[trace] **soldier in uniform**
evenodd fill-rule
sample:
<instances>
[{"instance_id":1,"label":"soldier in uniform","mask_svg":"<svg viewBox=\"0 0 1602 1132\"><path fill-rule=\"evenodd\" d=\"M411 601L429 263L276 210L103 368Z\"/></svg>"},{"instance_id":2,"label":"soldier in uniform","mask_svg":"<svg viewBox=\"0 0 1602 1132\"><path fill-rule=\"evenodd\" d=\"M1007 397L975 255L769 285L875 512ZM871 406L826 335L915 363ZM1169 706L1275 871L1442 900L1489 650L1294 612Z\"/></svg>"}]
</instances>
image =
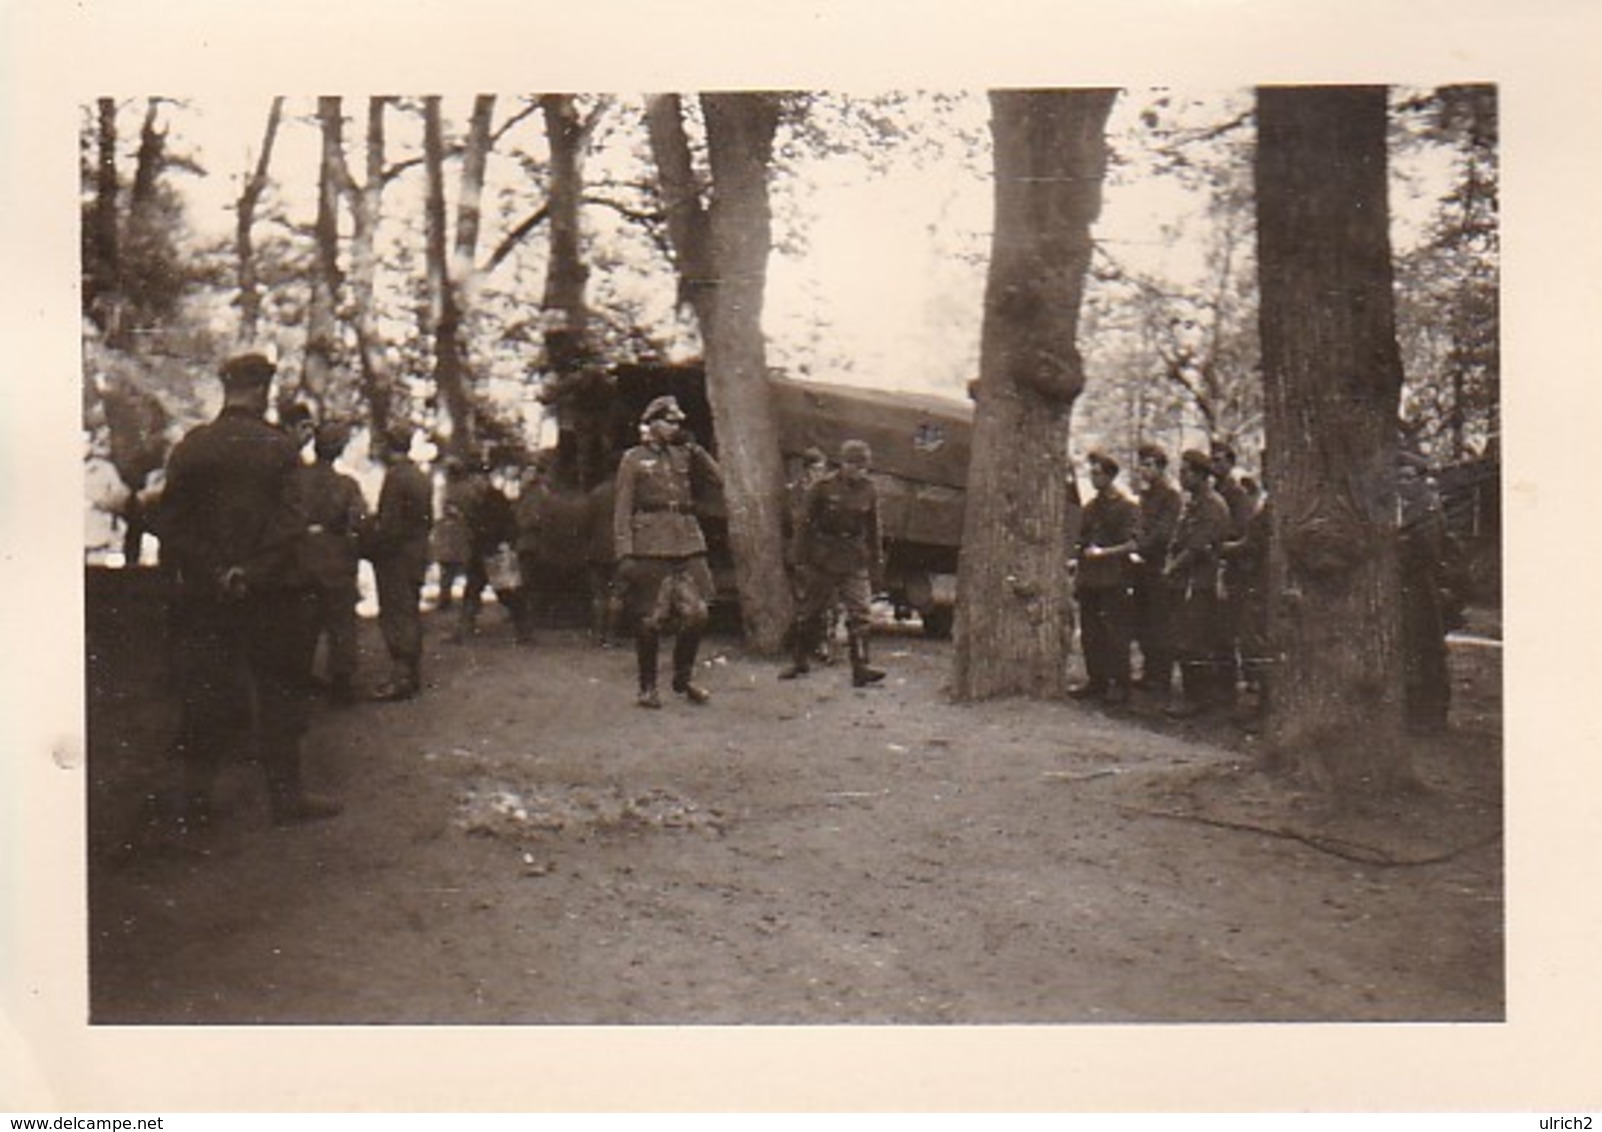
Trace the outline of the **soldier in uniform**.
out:
<instances>
[{"instance_id":1,"label":"soldier in uniform","mask_svg":"<svg viewBox=\"0 0 1602 1132\"><path fill-rule=\"evenodd\" d=\"M1133 630L1142 658L1142 674L1134 686L1165 694L1171 690L1174 661L1168 587L1161 576L1183 504L1182 496L1167 476L1168 455L1161 446L1146 443L1138 449L1139 511L1133 567Z\"/></svg>"},{"instance_id":2,"label":"soldier in uniform","mask_svg":"<svg viewBox=\"0 0 1602 1132\"><path fill-rule=\"evenodd\" d=\"M781 679L792 679L808 672L829 611L837 601L845 611L853 686L861 687L883 680L885 672L870 665L868 640L871 596L884 588L884 562L876 489L870 477L871 449L862 440L848 440L841 445L838 469L809 487L799 516L795 556L802 591L790 637L792 662L778 674Z\"/></svg>"},{"instance_id":3,"label":"soldier in uniform","mask_svg":"<svg viewBox=\"0 0 1602 1132\"><path fill-rule=\"evenodd\" d=\"M693 680L700 641L715 591L707 557L706 542L695 511L705 493L722 485L721 471L712 456L683 432L685 416L674 397L662 396L649 403L641 417L642 443L623 454L616 479L612 526L617 563L617 580L624 594L625 612L634 622L640 706L654 709L662 707L657 687L659 636L674 633L672 688L693 704L706 704L711 694Z\"/></svg>"},{"instance_id":4,"label":"soldier in uniform","mask_svg":"<svg viewBox=\"0 0 1602 1132\"><path fill-rule=\"evenodd\" d=\"M1252 507L1242 537L1227 539L1220 548L1228 595L1238 611L1235 626L1243 684L1248 700L1242 705L1241 720L1245 722L1263 714L1267 706L1273 657L1270 637L1269 562L1272 522L1271 502L1264 490L1242 483Z\"/></svg>"},{"instance_id":5,"label":"soldier in uniform","mask_svg":"<svg viewBox=\"0 0 1602 1132\"><path fill-rule=\"evenodd\" d=\"M1443 508L1437 491L1429 479L1427 459L1416 453L1405 451L1398 456L1398 518L1401 585L1403 667L1406 721L1410 729L1422 733L1438 733L1446 730L1450 703L1450 684L1446 640L1445 565L1447 557L1447 533Z\"/></svg>"},{"instance_id":6,"label":"soldier in uniform","mask_svg":"<svg viewBox=\"0 0 1602 1132\"><path fill-rule=\"evenodd\" d=\"M349 441L349 427L336 421L316 427L313 443L315 462L298 470L299 494L305 513L307 534L302 544L302 563L315 595L312 651L318 639L326 635L329 698L343 705L354 701L354 681L357 665L358 540L369 511L357 480L333 467Z\"/></svg>"},{"instance_id":7,"label":"soldier in uniform","mask_svg":"<svg viewBox=\"0 0 1602 1132\"><path fill-rule=\"evenodd\" d=\"M429 538L433 517L432 489L426 474L408 457L414 433L410 425L392 426L385 438L383 457L386 469L376 512L367 526L364 553L374 564L379 606L379 623L391 661L391 678L374 692L375 698L388 701L409 700L421 690L422 632L419 597L429 558Z\"/></svg>"},{"instance_id":8,"label":"soldier in uniform","mask_svg":"<svg viewBox=\"0 0 1602 1132\"><path fill-rule=\"evenodd\" d=\"M1219 694L1226 699L1232 699L1243 670L1240 641L1241 623L1245 613L1241 598L1246 589L1245 581L1231 577L1233 568L1226 558L1221 565L1219 608L1220 627L1218 664L1221 672ZM1230 524L1228 539L1239 542L1244 540L1254 507L1253 500L1237 474L1237 455L1232 445L1224 439L1211 441L1209 454L1215 490L1225 504Z\"/></svg>"},{"instance_id":9,"label":"soldier in uniform","mask_svg":"<svg viewBox=\"0 0 1602 1132\"><path fill-rule=\"evenodd\" d=\"M1081 637L1087 675L1087 682L1069 691L1074 698L1100 697L1111 703L1127 702L1129 685L1129 555L1135 551L1139 509L1116 485L1121 466L1104 452L1092 452L1087 459L1094 495L1085 506L1076 552L1076 590L1081 622Z\"/></svg>"},{"instance_id":10,"label":"soldier in uniform","mask_svg":"<svg viewBox=\"0 0 1602 1132\"><path fill-rule=\"evenodd\" d=\"M1212 485L1213 467L1207 454L1193 448L1182 453L1180 483L1185 499L1164 568L1164 578L1169 587L1169 604L1174 613L1176 651L1181 671L1181 697L1168 708L1168 714L1183 718L1217 705L1224 697L1221 683L1229 678L1221 663L1223 627L1218 592L1218 566L1220 545L1230 536L1231 527L1228 507Z\"/></svg>"},{"instance_id":11,"label":"soldier in uniform","mask_svg":"<svg viewBox=\"0 0 1602 1132\"><path fill-rule=\"evenodd\" d=\"M342 810L337 801L307 792L303 787L300 743L306 724L310 661L310 594L297 557L307 524L297 494L298 448L293 439L264 420L276 366L261 353L232 357L220 369L225 401L217 418L190 431L170 455L161 507L163 556L176 570L176 657L183 711L175 747L182 773L181 829L186 832L210 822L213 788L222 755L251 711L240 692L254 690L256 752L266 775L271 820L281 825L332 817Z\"/></svg>"}]
</instances>

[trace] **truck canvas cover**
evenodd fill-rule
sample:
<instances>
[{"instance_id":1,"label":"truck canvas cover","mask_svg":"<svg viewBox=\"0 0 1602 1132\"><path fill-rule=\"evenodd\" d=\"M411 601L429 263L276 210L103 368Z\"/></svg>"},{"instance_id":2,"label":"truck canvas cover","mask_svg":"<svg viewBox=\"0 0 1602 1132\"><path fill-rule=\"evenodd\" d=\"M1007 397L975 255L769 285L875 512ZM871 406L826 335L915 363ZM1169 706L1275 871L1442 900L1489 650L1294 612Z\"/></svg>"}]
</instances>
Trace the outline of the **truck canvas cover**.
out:
<instances>
[{"instance_id":1,"label":"truck canvas cover","mask_svg":"<svg viewBox=\"0 0 1602 1132\"><path fill-rule=\"evenodd\" d=\"M846 439L863 439L872 449L875 480L880 488L881 529L885 539L941 547L958 547L962 535L964 490L971 448L972 407L964 402L931 395L896 392L770 377L779 424L781 448L787 457L797 456L808 447L820 448L833 459Z\"/></svg>"}]
</instances>

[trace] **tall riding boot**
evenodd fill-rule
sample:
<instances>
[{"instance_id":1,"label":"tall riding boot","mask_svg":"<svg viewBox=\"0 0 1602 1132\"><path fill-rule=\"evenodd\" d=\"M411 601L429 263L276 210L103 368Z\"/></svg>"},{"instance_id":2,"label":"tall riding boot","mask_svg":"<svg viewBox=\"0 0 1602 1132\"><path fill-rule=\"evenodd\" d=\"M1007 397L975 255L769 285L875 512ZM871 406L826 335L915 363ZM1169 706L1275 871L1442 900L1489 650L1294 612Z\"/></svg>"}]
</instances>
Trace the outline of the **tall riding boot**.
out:
<instances>
[{"instance_id":1,"label":"tall riding boot","mask_svg":"<svg viewBox=\"0 0 1602 1132\"><path fill-rule=\"evenodd\" d=\"M870 666L868 640L866 635L861 630L848 630L848 639L852 668L852 682L854 687L861 687L881 681L886 675L884 671Z\"/></svg>"},{"instance_id":2,"label":"tall riding boot","mask_svg":"<svg viewBox=\"0 0 1602 1132\"><path fill-rule=\"evenodd\" d=\"M782 680L794 679L810 672L810 661L815 649L815 635L809 622L798 619L792 626L788 634L787 641L792 662L778 673L778 678Z\"/></svg>"},{"instance_id":3,"label":"tall riding boot","mask_svg":"<svg viewBox=\"0 0 1602 1132\"><path fill-rule=\"evenodd\" d=\"M657 690L658 646L659 638L655 629L642 629L637 632L635 640L639 688L638 704L643 707L660 709L661 703Z\"/></svg>"},{"instance_id":4,"label":"tall riding boot","mask_svg":"<svg viewBox=\"0 0 1602 1132\"><path fill-rule=\"evenodd\" d=\"M682 629L676 636L673 658L673 690L684 695L693 704L704 704L710 700L710 692L693 681L701 634L700 629Z\"/></svg>"}]
</instances>

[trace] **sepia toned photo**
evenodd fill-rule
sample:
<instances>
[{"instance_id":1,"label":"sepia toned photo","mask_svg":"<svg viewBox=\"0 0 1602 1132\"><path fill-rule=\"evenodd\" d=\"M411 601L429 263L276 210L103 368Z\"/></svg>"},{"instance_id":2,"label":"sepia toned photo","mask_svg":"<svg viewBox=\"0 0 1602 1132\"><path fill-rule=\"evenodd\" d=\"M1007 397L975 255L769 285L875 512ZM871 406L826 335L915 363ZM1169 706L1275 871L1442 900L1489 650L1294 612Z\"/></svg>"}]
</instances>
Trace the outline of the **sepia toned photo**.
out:
<instances>
[{"instance_id":1,"label":"sepia toned photo","mask_svg":"<svg viewBox=\"0 0 1602 1132\"><path fill-rule=\"evenodd\" d=\"M1504 1019L1497 89L1492 85L1149 89L327 97L238 101L102 97L82 107L85 432L91 518L86 581L90 1020L107 1024L961 1024L1294 1021L1492 1021Z\"/></svg>"}]
</instances>

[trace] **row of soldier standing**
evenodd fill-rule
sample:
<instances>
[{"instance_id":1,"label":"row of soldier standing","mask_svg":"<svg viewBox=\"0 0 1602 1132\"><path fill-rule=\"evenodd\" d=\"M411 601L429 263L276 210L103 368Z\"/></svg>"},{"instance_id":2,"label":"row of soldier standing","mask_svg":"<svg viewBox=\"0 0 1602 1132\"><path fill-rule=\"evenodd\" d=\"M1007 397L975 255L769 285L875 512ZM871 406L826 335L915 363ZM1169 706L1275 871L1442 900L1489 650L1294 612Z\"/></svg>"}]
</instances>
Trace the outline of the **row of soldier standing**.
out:
<instances>
[{"instance_id":1,"label":"row of soldier standing","mask_svg":"<svg viewBox=\"0 0 1602 1132\"><path fill-rule=\"evenodd\" d=\"M1236 453L1227 442L1214 442L1208 451L1189 449L1180 454L1177 488L1169 477L1167 451L1150 443L1138 448L1138 497L1132 499L1117 486L1121 468L1115 458L1098 451L1087 458L1093 494L1078 513L1072 552L1086 679L1069 694L1121 705L1135 688L1169 698L1167 713L1182 718L1226 707L1248 722L1262 714L1272 690L1275 653L1270 637L1269 554L1273 519L1271 500L1256 479L1236 473ZM1410 726L1436 732L1445 726L1450 695L1445 640L1454 601L1453 557L1441 505L1421 456L1405 451L1398 460L1398 526L1401 563L1405 703ZM1143 660L1139 677L1132 677L1132 644Z\"/></svg>"}]
</instances>

